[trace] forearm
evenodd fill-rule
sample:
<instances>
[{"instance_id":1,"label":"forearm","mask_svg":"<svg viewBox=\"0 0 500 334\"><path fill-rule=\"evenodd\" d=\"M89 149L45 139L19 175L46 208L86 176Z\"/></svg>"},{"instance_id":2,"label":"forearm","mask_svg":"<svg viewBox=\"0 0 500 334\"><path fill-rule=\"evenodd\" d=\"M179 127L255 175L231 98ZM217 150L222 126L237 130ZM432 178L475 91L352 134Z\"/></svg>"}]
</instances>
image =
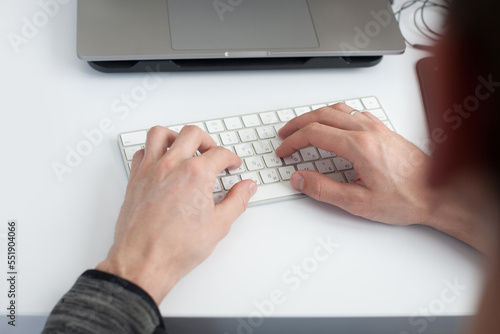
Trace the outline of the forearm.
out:
<instances>
[{"instance_id":1,"label":"forearm","mask_svg":"<svg viewBox=\"0 0 500 334\"><path fill-rule=\"evenodd\" d=\"M80 333L166 333L158 308L150 296L134 284L111 275L98 271L92 270L84 273L53 309L46 323L43 333L65 333L69 330Z\"/></svg>"}]
</instances>

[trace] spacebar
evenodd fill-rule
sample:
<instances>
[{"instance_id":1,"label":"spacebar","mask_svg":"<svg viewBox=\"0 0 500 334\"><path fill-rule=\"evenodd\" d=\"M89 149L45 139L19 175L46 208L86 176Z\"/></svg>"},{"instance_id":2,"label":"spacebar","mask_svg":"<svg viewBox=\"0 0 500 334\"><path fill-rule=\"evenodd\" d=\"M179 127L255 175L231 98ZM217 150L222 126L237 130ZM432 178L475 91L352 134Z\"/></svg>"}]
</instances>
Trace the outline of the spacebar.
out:
<instances>
[{"instance_id":1,"label":"spacebar","mask_svg":"<svg viewBox=\"0 0 500 334\"><path fill-rule=\"evenodd\" d=\"M304 196L301 192L296 190L292 187L288 181L286 182L281 182L264 185L260 185L255 195L250 199L249 204L261 204L266 201L273 201L286 199L291 197Z\"/></svg>"}]
</instances>

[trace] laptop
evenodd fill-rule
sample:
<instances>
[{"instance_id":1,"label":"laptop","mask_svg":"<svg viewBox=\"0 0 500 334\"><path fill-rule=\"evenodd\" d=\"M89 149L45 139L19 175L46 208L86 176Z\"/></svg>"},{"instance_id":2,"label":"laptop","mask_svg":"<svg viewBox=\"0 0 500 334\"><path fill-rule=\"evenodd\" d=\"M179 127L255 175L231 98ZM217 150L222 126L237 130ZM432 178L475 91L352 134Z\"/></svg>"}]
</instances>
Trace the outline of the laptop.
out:
<instances>
[{"instance_id":1,"label":"laptop","mask_svg":"<svg viewBox=\"0 0 500 334\"><path fill-rule=\"evenodd\" d=\"M388 0L164 0L78 0L77 35L77 52L79 57L98 70L106 72L124 72L145 71L152 68L159 71L274 69L343 67L359 67L376 65L384 55L402 54L405 49L405 43Z\"/></svg>"}]
</instances>

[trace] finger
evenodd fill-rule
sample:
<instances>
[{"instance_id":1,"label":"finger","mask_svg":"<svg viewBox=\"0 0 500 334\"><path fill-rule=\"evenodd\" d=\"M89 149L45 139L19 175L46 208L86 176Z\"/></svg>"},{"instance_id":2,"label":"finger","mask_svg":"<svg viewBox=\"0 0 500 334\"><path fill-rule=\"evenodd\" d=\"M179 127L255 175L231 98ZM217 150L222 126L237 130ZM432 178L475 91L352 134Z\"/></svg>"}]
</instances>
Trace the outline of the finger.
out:
<instances>
[{"instance_id":1,"label":"finger","mask_svg":"<svg viewBox=\"0 0 500 334\"><path fill-rule=\"evenodd\" d=\"M344 157L349 160L352 151L353 145L350 139L349 133L344 130L339 129L319 123L314 122L297 131L284 140L280 146L275 151L279 157L287 157L301 149L312 145L330 152L334 152L338 155Z\"/></svg>"},{"instance_id":2,"label":"finger","mask_svg":"<svg viewBox=\"0 0 500 334\"><path fill-rule=\"evenodd\" d=\"M314 171L301 170L294 173L290 180L292 187L300 191L314 199L334 205L352 213L357 214L356 207L366 204L369 190L361 185L355 184L340 183L332 179L327 176Z\"/></svg>"},{"instance_id":3,"label":"finger","mask_svg":"<svg viewBox=\"0 0 500 334\"><path fill-rule=\"evenodd\" d=\"M135 176L144 157L144 153L145 153L144 149L140 149L142 150L138 150L133 156L132 162L131 165L130 175L129 179L132 180Z\"/></svg>"},{"instance_id":4,"label":"finger","mask_svg":"<svg viewBox=\"0 0 500 334\"><path fill-rule=\"evenodd\" d=\"M380 123L383 122L371 113L367 111L363 111L365 112L362 112L362 114L370 119L370 120L375 121Z\"/></svg>"},{"instance_id":5,"label":"finger","mask_svg":"<svg viewBox=\"0 0 500 334\"><path fill-rule=\"evenodd\" d=\"M149 130L147 134L145 147L144 158L144 162L153 162L157 161L166 153L167 149L175 140L177 136L176 132L165 128L160 126L155 126Z\"/></svg>"},{"instance_id":6,"label":"finger","mask_svg":"<svg viewBox=\"0 0 500 334\"><path fill-rule=\"evenodd\" d=\"M229 228L232 223L245 211L248 205L248 202L252 196L257 192L257 184L251 180L245 180L239 182L231 188L225 199L216 205L216 214L221 224Z\"/></svg>"},{"instance_id":7,"label":"finger","mask_svg":"<svg viewBox=\"0 0 500 334\"><path fill-rule=\"evenodd\" d=\"M343 112L344 113L348 114L352 112L354 108L347 105L348 104L342 103L337 103L333 105L330 106L335 109Z\"/></svg>"},{"instance_id":8,"label":"finger","mask_svg":"<svg viewBox=\"0 0 500 334\"><path fill-rule=\"evenodd\" d=\"M223 147L215 146L196 158L203 161L207 165L207 169L215 176L223 170L226 169L234 169L239 167L242 163L241 158L232 152L227 149Z\"/></svg>"},{"instance_id":9,"label":"finger","mask_svg":"<svg viewBox=\"0 0 500 334\"><path fill-rule=\"evenodd\" d=\"M192 125L187 126L183 127L176 139L170 148L169 153L170 158L178 159L182 160L187 159L193 157L196 151L204 152L211 148L216 146L216 144L212 137L207 133L196 126Z\"/></svg>"},{"instance_id":10,"label":"finger","mask_svg":"<svg viewBox=\"0 0 500 334\"><path fill-rule=\"evenodd\" d=\"M302 128L313 122L317 122L329 126L347 130L360 130L364 129L363 124L348 113L354 109L344 104L338 104L328 107L324 107L297 117L288 122L278 133L281 138L285 138Z\"/></svg>"},{"instance_id":11,"label":"finger","mask_svg":"<svg viewBox=\"0 0 500 334\"><path fill-rule=\"evenodd\" d=\"M356 119L357 123L358 122L363 120L359 118L361 117L365 117L371 120L375 120L380 121L374 116L368 112L361 111L351 107L346 104L342 103L338 103L332 106L333 107L343 112ZM362 123L363 126L366 123Z\"/></svg>"}]
</instances>

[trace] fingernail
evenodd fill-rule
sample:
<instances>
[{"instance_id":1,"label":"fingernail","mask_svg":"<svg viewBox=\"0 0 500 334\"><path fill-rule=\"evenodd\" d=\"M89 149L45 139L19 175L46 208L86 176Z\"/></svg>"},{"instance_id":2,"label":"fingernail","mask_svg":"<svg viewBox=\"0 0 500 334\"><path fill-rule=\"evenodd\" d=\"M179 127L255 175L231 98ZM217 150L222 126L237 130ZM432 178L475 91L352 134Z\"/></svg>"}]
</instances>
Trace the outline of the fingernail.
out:
<instances>
[{"instance_id":1,"label":"fingernail","mask_svg":"<svg viewBox=\"0 0 500 334\"><path fill-rule=\"evenodd\" d=\"M252 182L249 187L250 191L250 196L252 197L257 191L257 184L254 182Z\"/></svg>"},{"instance_id":2,"label":"fingernail","mask_svg":"<svg viewBox=\"0 0 500 334\"><path fill-rule=\"evenodd\" d=\"M302 192L303 191L304 179L301 174L297 173L294 173L291 178L290 180L292 187Z\"/></svg>"}]
</instances>

